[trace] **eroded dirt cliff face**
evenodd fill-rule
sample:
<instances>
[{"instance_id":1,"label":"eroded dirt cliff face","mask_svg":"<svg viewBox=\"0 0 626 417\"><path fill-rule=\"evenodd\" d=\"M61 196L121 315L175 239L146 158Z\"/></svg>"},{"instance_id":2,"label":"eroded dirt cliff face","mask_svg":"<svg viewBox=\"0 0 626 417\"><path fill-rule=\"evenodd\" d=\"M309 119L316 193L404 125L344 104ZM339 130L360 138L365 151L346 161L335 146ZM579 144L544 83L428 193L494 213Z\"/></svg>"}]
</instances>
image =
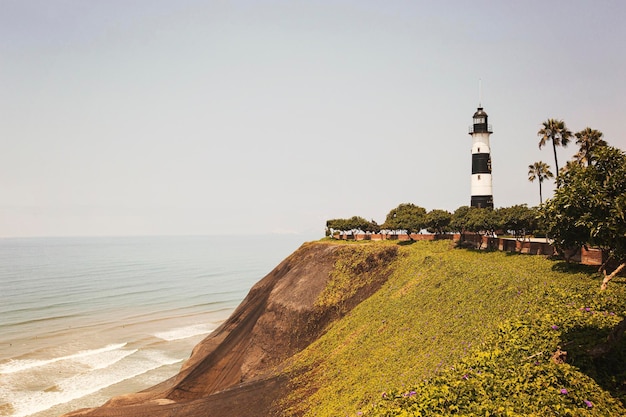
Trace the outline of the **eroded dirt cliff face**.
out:
<instances>
[{"instance_id":1,"label":"eroded dirt cliff face","mask_svg":"<svg viewBox=\"0 0 626 417\"><path fill-rule=\"evenodd\" d=\"M195 347L190 357L183 365L178 375L154 387L139 393L115 397L99 408L78 410L65 416L208 416L231 417L255 415L281 415L276 403L285 393L289 376L280 372L280 366L286 360L318 338L332 321L339 318L379 288L387 277L383 264L387 264L397 255L396 247L387 248L381 256L371 257L355 268L355 272L375 275L368 285L360 288L342 304L342 309L323 309L316 302L329 281L337 260L355 250L351 245L316 242L305 244L281 263L263 279L253 286L246 298L223 324Z\"/></svg>"}]
</instances>

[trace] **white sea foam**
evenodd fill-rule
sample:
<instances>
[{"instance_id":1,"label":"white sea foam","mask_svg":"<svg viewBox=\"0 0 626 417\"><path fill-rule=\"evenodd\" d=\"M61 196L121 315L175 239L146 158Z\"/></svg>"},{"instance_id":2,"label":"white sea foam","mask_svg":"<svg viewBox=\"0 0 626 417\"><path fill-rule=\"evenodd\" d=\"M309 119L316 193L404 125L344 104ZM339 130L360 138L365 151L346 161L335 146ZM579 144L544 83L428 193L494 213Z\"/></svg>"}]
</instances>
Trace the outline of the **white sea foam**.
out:
<instances>
[{"instance_id":1,"label":"white sea foam","mask_svg":"<svg viewBox=\"0 0 626 417\"><path fill-rule=\"evenodd\" d=\"M25 417L35 413L47 410L54 406L72 401L97 392L117 383L133 378L160 367L174 364L184 360L170 357L159 351L139 351L126 359L117 361L107 368L101 368L73 376L57 382L55 386L43 391L29 391L25 390L13 391L5 387L2 393L13 408L13 413L10 417Z\"/></svg>"},{"instance_id":2,"label":"white sea foam","mask_svg":"<svg viewBox=\"0 0 626 417\"><path fill-rule=\"evenodd\" d=\"M0 364L0 374L9 374L28 370L62 361L79 359L102 354L120 349L127 345L124 343L120 343L118 344L111 344L101 348L81 351L74 354L56 357L57 358L43 359L36 359L10 360L6 363Z\"/></svg>"},{"instance_id":3,"label":"white sea foam","mask_svg":"<svg viewBox=\"0 0 626 417\"><path fill-rule=\"evenodd\" d=\"M111 366L129 356L139 351L137 350L139 349L125 350L120 349L106 352L96 355L90 355L85 357L77 358L76 361L82 364L86 365L95 370L107 368Z\"/></svg>"},{"instance_id":4,"label":"white sea foam","mask_svg":"<svg viewBox=\"0 0 626 417\"><path fill-rule=\"evenodd\" d=\"M207 324L196 324L198 325L193 325L169 330L167 331L155 333L154 336L161 339L168 341L172 341L184 339L200 335L212 333L211 332L215 329L213 325Z\"/></svg>"}]
</instances>

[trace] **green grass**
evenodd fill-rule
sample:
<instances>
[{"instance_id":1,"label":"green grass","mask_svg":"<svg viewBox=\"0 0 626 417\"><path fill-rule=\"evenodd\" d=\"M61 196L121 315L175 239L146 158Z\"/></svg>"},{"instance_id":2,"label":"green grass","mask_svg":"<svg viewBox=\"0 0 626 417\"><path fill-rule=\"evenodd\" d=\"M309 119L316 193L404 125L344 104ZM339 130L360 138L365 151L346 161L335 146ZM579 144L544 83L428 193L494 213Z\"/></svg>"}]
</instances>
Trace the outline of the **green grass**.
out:
<instances>
[{"instance_id":1,"label":"green grass","mask_svg":"<svg viewBox=\"0 0 626 417\"><path fill-rule=\"evenodd\" d=\"M382 288L333 325L326 334L296 357L290 369L295 376L287 414L313 416L349 416L478 415L482 416L531 415L626 415L622 399L626 370L626 349L621 344L616 351L602 360L592 360L586 351L605 339L610 329L626 315L626 287L622 278L613 282L605 292L599 292L600 277L588 268L564 268L562 264L542 257L453 249L449 241L396 245L399 255L390 263L391 275ZM347 253L337 263L329 289L320 296L320 305L338 302L332 295L350 292L350 280L358 281L362 275L358 266L377 251L389 250L389 242L370 242L363 244L346 244ZM559 347L568 354L565 363L557 364L550 358Z\"/></svg>"}]
</instances>

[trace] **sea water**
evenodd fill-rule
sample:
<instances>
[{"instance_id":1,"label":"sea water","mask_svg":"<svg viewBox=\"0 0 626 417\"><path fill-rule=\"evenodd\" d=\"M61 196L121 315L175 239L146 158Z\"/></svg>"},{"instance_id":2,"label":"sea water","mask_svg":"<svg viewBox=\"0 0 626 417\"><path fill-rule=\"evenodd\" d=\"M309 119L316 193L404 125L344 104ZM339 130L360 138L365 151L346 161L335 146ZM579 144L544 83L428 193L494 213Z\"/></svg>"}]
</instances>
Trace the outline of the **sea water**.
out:
<instances>
[{"instance_id":1,"label":"sea water","mask_svg":"<svg viewBox=\"0 0 626 417\"><path fill-rule=\"evenodd\" d=\"M273 235L267 236L44 238L0 239L0 416L55 416L78 408L99 406L113 396L143 390L176 374L194 346L225 320L243 299L251 287L305 241L314 238L298 235Z\"/></svg>"}]
</instances>

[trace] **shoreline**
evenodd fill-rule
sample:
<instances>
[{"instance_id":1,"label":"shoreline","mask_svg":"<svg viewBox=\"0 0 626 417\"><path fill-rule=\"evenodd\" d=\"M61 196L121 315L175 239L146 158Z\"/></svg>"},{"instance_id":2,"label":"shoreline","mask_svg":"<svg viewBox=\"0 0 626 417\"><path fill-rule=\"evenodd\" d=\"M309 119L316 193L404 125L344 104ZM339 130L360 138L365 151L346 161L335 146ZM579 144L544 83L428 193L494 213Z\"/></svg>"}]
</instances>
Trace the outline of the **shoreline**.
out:
<instances>
[{"instance_id":1,"label":"shoreline","mask_svg":"<svg viewBox=\"0 0 626 417\"><path fill-rule=\"evenodd\" d=\"M21 417L25 416L40 417L57 416L81 408L99 406L113 397L146 389L177 374L181 366L190 356L194 346L206 337L230 316L236 307L225 307L208 312L190 312L184 308L134 316L135 320L130 322L120 321L68 329L47 335L43 337L15 339L9 349L3 351L0 365L0 397L8 399L8 403L0 403L0 416ZM7 392L11 386L21 386L22 392Z\"/></svg>"},{"instance_id":2,"label":"shoreline","mask_svg":"<svg viewBox=\"0 0 626 417\"><path fill-rule=\"evenodd\" d=\"M3 362L13 359L21 359L36 356L36 352L50 349L51 347L63 345L70 341L75 343L91 336L96 336L96 340L100 340L103 334L126 334L130 338L149 332L165 331L163 326L169 323L172 328L177 327L176 322L181 323L196 324L199 317L210 317L212 322L223 322L232 312L236 306L235 302L222 303L220 308L209 310L196 309L192 310L188 307L174 308L152 312L143 311L132 314L130 309L126 309L123 313L119 311L112 317L96 319L90 316L79 316L73 319L64 317L64 327L50 330L46 329L35 333L28 330L21 330L7 338L6 332L0 341L2 348L0 355L0 369Z\"/></svg>"}]
</instances>

